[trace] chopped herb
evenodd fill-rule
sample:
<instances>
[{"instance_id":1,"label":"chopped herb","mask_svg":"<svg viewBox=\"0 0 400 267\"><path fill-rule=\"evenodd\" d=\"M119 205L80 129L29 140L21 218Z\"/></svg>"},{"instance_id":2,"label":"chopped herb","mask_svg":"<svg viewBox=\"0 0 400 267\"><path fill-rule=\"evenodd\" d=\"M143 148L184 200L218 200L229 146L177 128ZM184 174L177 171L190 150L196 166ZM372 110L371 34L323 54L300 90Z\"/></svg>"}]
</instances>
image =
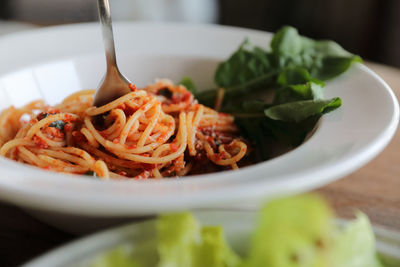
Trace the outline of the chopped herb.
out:
<instances>
[{"instance_id":1,"label":"chopped herb","mask_svg":"<svg viewBox=\"0 0 400 267\"><path fill-rule=\"evenodd\" d=\"M93 171L86 171L84 174L84 175L89 176L98 177L96 173Z\"/></svg>"},{"instance_id":2,"label":"chopped herb","mask_svg":"<svg viewBox=\"0 0 400 267\"><path fill-rule=\"evenodd\" d=\"M49 127L53 127L59 129L61 131L63 131L66 124L67 123L61 120L56 120L58 121L55 121L49 124Z\"/></svg>"},{"instance_id":3,"label":"chopped herb","mask_svg":"<svg viewBox=\"0 0 400 267\"><path fill-rule=\"evenodd\" d=\"M164 89L160 89L157 93L157 94L165 97L169 99L171 99L172 96L172 92L167 88L162 88Z\"/></svg>"},{"instance_id":4,"label":"chopped herb","mask_svg":"<svg viewBox=\"0 0 400 267\"><path fill-rule=\"evenodd\" d=\"M217 147L217 148L221 145L221 141L217 139L214 138L214 141Z\"/></svg>"}]
</instances>

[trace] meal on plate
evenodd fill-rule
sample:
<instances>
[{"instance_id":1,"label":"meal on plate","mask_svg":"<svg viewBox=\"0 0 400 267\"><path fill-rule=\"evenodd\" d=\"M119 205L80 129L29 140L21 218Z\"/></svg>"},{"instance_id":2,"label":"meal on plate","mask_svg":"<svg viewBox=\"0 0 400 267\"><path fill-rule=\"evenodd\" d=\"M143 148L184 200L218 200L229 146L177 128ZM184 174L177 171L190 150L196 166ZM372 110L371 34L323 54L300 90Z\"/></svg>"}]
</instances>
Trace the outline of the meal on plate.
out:
<instances>
[{"instance_id":1,"label":"meal on plate","mask_svg":"<svg viewBox=\"0 0 400 267\"><path fill-rule=\"evenodd\" d=\"M46 106L42 101L36 101L21 109L10 108L3 113L3 121L16 122L3 130L11 139L2 146L0 153L18 161L25 162L46 169L71 173L85 173L91 170L101 177L132 177L145 179L151 177L160 178L166 176L183 176L190 172L199 171L206 168L211 163L223 167L238 168L237 163L247 153L247 145L238 135L238 129L233 122L234 118L230 115L218 112L194 101L193 95L182 85L175 86L170 81L162 80L144 89L137 89L131 85L133 91L101 107L92 107L94 90L82 91L71 95L60 104L53 107ZM26 121L23 121L23 114L29 114Z\"/></svg>"},{"instance_id":2,"label":"meal on plate","mask_svg":"<svg viewBox=\"0 0 400 267\"><path fill-rule=\"evenodd\" d=\"M333 213L327 204L320 196L310 194L281 199L272 201L264 207L258 215L258 219L250 238L241 233L240 227L236 227L238 235L229 243L225 237L224 227L216 225L201 225L192 214L188 213L169 214L160 216L156 222L157 236L154 241L150 238L147 242L141 243L133 241L128 244L121 244L102 253L91 260L88 266L95 267L111 267L115 266L136 267L149 267L153 266L164 267L299 267L383 267L400 266L398 261L391 258L379 256L376 252L374 235L368 217L359 212L355 220L343 225L335 224Z\"/></svg>"},{"instance_id":3,"label":"meal on plate","mask_svg":"<svg viewBox=\"0 0 400 267\"><path fill-rule=\"evenodd\" d=\"M271 140L288 150L302 143L322 115L341 106L341 98L323 99L324 81L337 76L347 70L353 62L361 61L359 57L349 53L332 41L316 41L299 35L296 29L286 26L276 33L271 41L269 50L254 46L247 39L230 58L219 65L215 74L216 89L197 91L193 82L188 76L176 85L164 78L141 89L130 83L131 92L103 106L97 107L92 106L94 90L87 90L74 93L55 106L48 106L42 100L35 101L21 108L10 107L0 114L0 154L15 161L62 173L86 174L104 178L131 178L140 179L184 176L238 168L273 157Z\"/></svg>"}]
</instances>

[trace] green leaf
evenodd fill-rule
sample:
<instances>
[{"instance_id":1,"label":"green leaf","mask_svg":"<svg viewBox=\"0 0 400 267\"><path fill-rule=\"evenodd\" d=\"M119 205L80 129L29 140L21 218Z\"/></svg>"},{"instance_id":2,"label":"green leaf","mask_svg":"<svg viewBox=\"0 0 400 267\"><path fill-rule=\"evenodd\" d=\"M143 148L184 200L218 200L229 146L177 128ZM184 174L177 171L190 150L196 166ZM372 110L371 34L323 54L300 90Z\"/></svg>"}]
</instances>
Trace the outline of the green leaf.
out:
<instances>
[{"instance_id":1,"label":"green leaf","mask_svg":"<svg viewBox=\"0 0 400 267\"><path fill-rule=\"evenodd\" d=\"M219 87L230 88L247 83L273 71L274 71L273 66L271 66L270 57L268 52L261 48L252 46L249 41L245 40L239 48L227 61L223 62L219 65L215 74L215 82ZM256 84L251 85L253 86L257 86L271 82L271 77L267 74L264 79L258 79Z\"/></svg>"},{"instance_id":2,"label":"green leaf","mask_svg":"<svg viewBox=\"0 0 400 267\"><path fill-rule=\"evenodd\" d=\"M329 100L308 100L292 102L287 103L274 106L264 110L264 114L269 118L274 120L278 120L292 122L299 122L304 120L310 117L315 116L321 115L329 112L341 106L341 98L334 98Z\"/></svg>"},{"instance_id":3,"label":"green leaf","mask_svg":"<svg viewBox=\"0 0 400 267\"><path fill-rule=\"evenodd\" d=\"M61 120L56 120L58 121L54 121L49 124L49 127L53 127L59 129L61 131L63 131L66 124L67 123Z\"/></svg>"},{"instance_id":4,"label":"green leaf","mask_svg":"<svg viewBox=\"0 0 400 267\"><path fill-rule=\"evenodd\" d=\"M307 100L321 100L323 97L323 89L320 85L310 82L306 82L308 83L302 84L292 85L280 88L276 91L275 95L274 104L283 104L292 102L296 101Z\"/></svg>"},{"instance_id":5,"label":"green leaf","mask_svg":"<svg viewBox=\"0 0 400 267\"><path fill-rule=\"evenodd\" d=\"M388 267L399 267L400 265L400 261L397 257L397 259L390 256L384 255L378 255L379 259L383 266Z\"/></svg>"},{"instance_id":6,"label":"green leaf","mask_svg":"<svg viewBox=\"0 0 400 267\"><path fill-rule=\"evenodd\" d=\"M383 267L376 253L374 234L367 217L363 214L359 213L356 220L351 222L340 228L333 224L333 214L327 203L317 195L302 195L271 201L261 212L257 227L253 234L252 242L249 252L249 256L242 267L260 267L264 266L287 267Z\"/></svg>"},{"instance_id":7,"label":"green leaf","mask_svg":"<svg viewBox=\"0 0 400 267\"><path fill-rule=\"evenodd\" d=\"M317 267L328 266L326 263L331 242L331 234L334 228L332 223L333 213L325 201L317 195L310 195L312 194L286 198L272 201L263 208L259 216L257 227L252 235L252 241L248 258L244 266L259 267L273 266L274 267Z\"/></svg>"},{"instance_id":8,"label":"green leaf","mask_svg":"<svg viewBox=\"0 0 400 267\"><path fill-rule=\"evenodd\" d=\"M319 68L315 68L311 69L311 73L316 77L319 79L326 80L331 79L339 75L349 69L352 64L356 62L362 63L362 59L358 56L351 56L349 57L327 57L323 58L321 64L322 66Z\"/></svg>"},{"instance_id":9,"label":"green leaf","mask_svg":"<svg viewBox=\"0 0 400 267\"><path fill-rule=\"evenodd\" d=\"M304 100L315 100L323 98L323 90L324 84L322 81L312 78L309 73L305 68L297 67L293 67L284 69L280 74L277 79L277 83L282 87L276 90L275 95L274 104L281 104L295 101Z\"/></svg>"},{"instance_id":10,"label":"green leaf","mask_svg":"<svg viewBox=\"0 0 400 267\"><path fill-rule=\"evenodd\" d=\"M224 88L225 92L221 111L227 112L229 110L233 110L230 108L239 105L243 102L243 98L246 99L251 98L252 94L256 99L259 94L272 89L268 85L272 82L277 73L276 71L271 71L256 78L248 81L242 84L227 88ZM213 107L215 103L218 90L216 89L209 90L203 91L195 95L195 97L200 103L210 107Z\"/></svg>"},{"instance_id":11,"label":"green leaf","mask_svg":"<svg viewBox=\"0 0 400 267\"><path fill-rule=\"evenodd\" d=\"M271 49L280 68L282 69L288 67L301 67L306 69L310 72L311 76L317 79L324 80L330 79L335 77L346 71L354 62L362 62L361 58L348 52L335 42L326 40L322 40L318 41L299 35L296 29L289 26L285 26L275 34L271 42Z\"/></svg>"},{"instance_id":12,"label":"green leaf","mask_svg":"<svg viewBox=\"0 0 400 267\"><path fill-rule=\"evenodd\" d=\"M294 122L290 122L284 121L274 120L267 118L263 121L264 134L264 136L267 131L279 144L290 146L291 148L296 147L302 144L309 132L314 129L316 124L321 116L312 116L298 123Z\"/></svg>"},{"instance_id":13,"label":"green leaf","mask_svg":"<svg viewBox=\"0 0 400 267\"><path fill-rule=\"evenodd\" d=\"M344 72L355 62L361 62L360 58L348 52L335 42L323 40L320 41L301 36L295 28L288 26L284 26L275 34L270 43L270 52L253 45L246 39L228 60L220 63L215 74L215 81L218 86L224 88L225 92L221 111L229 113L235 116L236 122L245 138L257 145L258 150L269 149L270 142L264 139L272 137L283 145L297 146L302 143L307 135L315 126L319 118L324 114L337 108L341 105L340 97L324 101L323 94L324 80L330 79L339 75ZM195 95L199 102L210 107L214 106L217 94L217 89L200 92ZM259 158L268 159L269 151L257 151Z\"/></svg>"},{"instance_id":14,"label":"green leaf","mask_svg":"<svg viewBox=\"0 0 400 267\"><path fill-rule=\"evenodd\" d=\"M235 267L240 262L240 258L230 249L225 239L222 227L201 227L194 217L189 213L182 213L178 214L164 215L158 219L157 226L159 238L158 249L160 259L158 267L201 267L205 266L212 267Z\"/></svg>"},{"instance_id":15,"label":"green leaf","mask_svg":"<svg viewBox=\"0 0 400 267\"><path fill-rule=\"evenodd\" d=\"M131 245L120 245L98 256L89 267L140 267L154 266L171 267L336 267L369 267L398 266L398 259L383 265L376 253L375 238L368 218L362 213L357 213L357 219L341 226L335 225L333 212L326 201L320 196L316 194L306 194L273 200L266 204L258 214L257 224L251 235L251 242L248 248L246 257L242 259L231 249L225 238L224 229L220 226L201 226L190 213L180 213L160 216L156 223L158 234L158 240L154 240L151 236L137 244ZM158 255L154 253L157 247Z\"/></svg>"},{"instance_id":16,"label":"green leaf","mask_svg":"<svg viewBox=\"0 0 400 267\"><path fill-rule=\"evenodd\" d=\"M116 266L121 267L137 267L141 266L135 260L132 256L130 249L124 246L119 246L97 257L90 266L91 267L112 267Z\"/></svg>"},{"instance_id":17,"label":"green leaf","mask_svg":"<svg viewBox=\"0 0 400 267\"><path fill-rule=\"evenodd\" d=\"M234 54L227 60L219 64L215 74L215 82L219 88L225 88L225 93L222 105L222 111L226 111L237 105L242 97L247 97L251 94L263 91L270 88L267 87L274 82L277 72L271 61L271 54L260 47L255 47L247 40L245 40ZM198 93L195 96L202 104L213 107L215 103L218 89L213 89Z\"/></svg>"},{"instance_id":18,"label":"green leaf","mask_svg":"<svg viewBox=\"0 0 400 267\"><path fill-rule=\"evenodd\" d=\"M357 219L345 226L338 233L334 241L334 246L332 250L332 261L334 267L339 267L343 266L350 267L383 267L376 255L375 240L373 231L368 219L364 214L358 212Z\"/></svg>"},{"instance_id":19,"label":"green leaf","mask_svg":"<svg viewBox=\"0 0 400 267\"><path fill-rule=\"evenodd\" d=\"M277 79L277 84L281 86L284 86L298 84L303 84L308 82L312 82L319 85L323 87L325 85L323 81L316 79L312 78L307 69L302 67L292 67L283 69L279 75Z\"/></svg>"},{"instance_id":20,"label":"green leaf","mask_svg":"<svg viewBox=\"0 0 400 267\"><path fill-rule=\"evenodd\" d=\"M251 146L257 147L253 154L249 155L253 159L251 161L257 162L271 158L269 142L268 137L270 133L267 128L264 128L264 124L265 116L262 114L255 113L251 113L252 117L247 116L243 117L235 117L235 122L241 130L241 134L246 137L251 142Z\"/></svg>"},{"instance_id":21,"label":"green leaf","mask_svg":"<svg viewBox=\"0 0 400 267\"><path fill-rule=\"evenodd\" d=\"M185 86L192 94L196 94L197 93L197 89L193 81L190 77L186 76L184 76L178 84Z\"/></svg>"},{"instance_id":22,"label":"green leaf","mask_svg":"<svg viewBox=\"0 0 400 267\"><path fill-rule=\"evenodd\" d=\"M225 239L224 232L223 228L219 226L204 226L201 231L202 243L194 249L194 256L193 267L202 267L206 266L215 267L233 267L238 266L241 260L231 249Z\"/></svg>"},{"instance_id":23,"label":"green leaf","mask_svg":"<svg viewBox=\"0 0 400 267\"><path fill-rule=\"evenodd\" d=\"M200 226L192 215L188 213L180 213L182 214L163 215L158 219L157 228L159 237L158 250L160 257L159 267L165 267L174 266L178 267L182 266L191 266L193 261L192 249L194 245L200 241Z\"/></svg>"},{"instance_id":24,"label":"green leaf","mask_svg":"<svg viewBox=\"0 0 400 267\"><path fill-rule=\"evenodd\" d=\"M298 33L297 29L289 26L284 26L274 35L270 45L272 51L276 54L294 55L295 56L302 52L303 48L303 42L300 35Z\"/></svg>"},{"instance_id":25,"label":"green leaf","mask_svg":"<svg viewBox=\"0 0 400 267\"><path fill-rule=\"evenodd\" d=\"M278 142L278 144L274 144L275 148L283 151L293 147L300 145L311 130L314 129L317 122L322 114L311 116L299 122L291 121L274 120L266 116L264 112L270 108L277 106L275 105L267 104L261 101L246 101L243 104L241 109L236 110L237 113L234 113L235 119L235 123L239 126L241 133L251 141L253 146L258 148L254 152L255 161L266 160L275 154L271 154L271 138Z\"/></svg>"}]
</instances>

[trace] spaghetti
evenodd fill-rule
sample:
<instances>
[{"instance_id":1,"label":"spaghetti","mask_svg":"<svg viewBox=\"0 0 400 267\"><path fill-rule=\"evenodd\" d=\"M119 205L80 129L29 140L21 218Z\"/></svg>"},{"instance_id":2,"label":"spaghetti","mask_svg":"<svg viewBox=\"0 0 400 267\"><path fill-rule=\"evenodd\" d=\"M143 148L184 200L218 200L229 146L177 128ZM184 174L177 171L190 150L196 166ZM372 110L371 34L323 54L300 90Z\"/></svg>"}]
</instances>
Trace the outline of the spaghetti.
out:
<instances>
[{"instance_id":1,"label":"spaghetti","mask_svg":"<svg viewBox=\"0 0 400 267\"><path fill-rule=\"evenodd\" d=\"M247 144L238 137L238 130L234 123L234 118L227 114L221 113L197 103L192 94L182 85L174 85L170 80L160 80L144 89L136 89L135 85L130 85L132 92L100 107L92 106L94 90L80 91L69 96L60 104L53 107L48 106L42 101L35 101L21 108L10 107L2 112L0 116L0 154L8 158L45 169L66 173L83 174L95 173L98 177L109 178L125 178L129 177L140 179L182 176L228 168L237 169L237 164L247 153Z\"/></svg>"}]
</instances>

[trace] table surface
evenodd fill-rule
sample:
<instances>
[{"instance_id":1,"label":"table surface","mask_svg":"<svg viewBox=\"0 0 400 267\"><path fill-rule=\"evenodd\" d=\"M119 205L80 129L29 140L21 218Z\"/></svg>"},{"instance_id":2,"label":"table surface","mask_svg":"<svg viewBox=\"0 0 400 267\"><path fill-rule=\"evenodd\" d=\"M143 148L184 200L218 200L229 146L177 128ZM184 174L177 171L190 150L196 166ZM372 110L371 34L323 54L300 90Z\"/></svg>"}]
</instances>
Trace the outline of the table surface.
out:
<instances>
[{"instance_id":1,"label":"table surface","mask_svg":"<svg viewBox=\"0 0 400 267\"><path fill-rule=\"evenodd\" d=\"M376 158L359 170L344 178L319 189L317 191L323 194L331 203L335 208L340 217L351 217L355 210L360 210L367 214L373 223L395 229L400 231L400 128L398 128L392 140L389 144ZM389 85L393 90L398 100L400 100L400 69L390 67L378 64L368 62L365 64L382 77Z\"/></svg>"},{"instance_id":2,"label":"table surface","mask_svg":"<svg viewBox=\"0 0 400 267\"><path fill-rule=\"evenodd\" d=\"M351 217L356 209L366 213L374 223L395 229L400 230L400 130L397 130L396 135L386 149L378 156L365 166L347 177L316 190L327 198L341 217ZM47 225L33 218L15 206L0 202L0 266L15 266L58 246L80 236L67 233ZM380 75L393 89L398 99L400 99L400 69L390 67L372 63L366 63L369 67Z\"/></svg>"}]
</instances>

